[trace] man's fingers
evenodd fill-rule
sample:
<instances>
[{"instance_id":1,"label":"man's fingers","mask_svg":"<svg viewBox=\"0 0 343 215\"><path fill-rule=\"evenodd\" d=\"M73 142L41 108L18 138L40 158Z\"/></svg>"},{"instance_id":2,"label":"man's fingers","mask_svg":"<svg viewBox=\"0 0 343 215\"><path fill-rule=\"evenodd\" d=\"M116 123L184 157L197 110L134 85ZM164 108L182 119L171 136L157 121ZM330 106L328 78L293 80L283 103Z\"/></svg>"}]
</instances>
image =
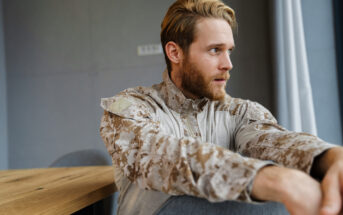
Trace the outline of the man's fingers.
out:
<instances>
[{"instance_id":1,"label":"man's fingers","mask_svg":"<svg viewBox=\"0 0 343 215\"><path fill-rule=\"evenodd\" d=\"M335 215L339 214L341 206L341 194L340 190L341 190L339 177L336 173L332 175L327 175L324 179L322 183L323 200L322 201L321 215Z\"/></svg>"}]
</instances>

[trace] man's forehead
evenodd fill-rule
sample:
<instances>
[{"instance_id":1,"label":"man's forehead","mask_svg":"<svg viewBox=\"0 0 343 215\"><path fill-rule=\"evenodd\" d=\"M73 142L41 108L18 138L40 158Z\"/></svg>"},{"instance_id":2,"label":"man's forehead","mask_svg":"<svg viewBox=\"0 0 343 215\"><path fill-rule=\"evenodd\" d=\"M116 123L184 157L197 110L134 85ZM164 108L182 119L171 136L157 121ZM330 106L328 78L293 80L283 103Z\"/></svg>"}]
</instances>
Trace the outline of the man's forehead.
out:
<instances>
[{"instance_id":1,"label":"man's forehead","mask_svg":"<svg viewBox=\"0 0 343 215\"><path fill-rule=\"evenodd\" d=\"M194 41L192 42L199 42L205 45L215 44L222 45L234 46L234 43L232 31L231 27L227 21L223 19L213 18L202 18L197 21L197 22L195 26L194 37Z\"/></svg>"}]
</instances>

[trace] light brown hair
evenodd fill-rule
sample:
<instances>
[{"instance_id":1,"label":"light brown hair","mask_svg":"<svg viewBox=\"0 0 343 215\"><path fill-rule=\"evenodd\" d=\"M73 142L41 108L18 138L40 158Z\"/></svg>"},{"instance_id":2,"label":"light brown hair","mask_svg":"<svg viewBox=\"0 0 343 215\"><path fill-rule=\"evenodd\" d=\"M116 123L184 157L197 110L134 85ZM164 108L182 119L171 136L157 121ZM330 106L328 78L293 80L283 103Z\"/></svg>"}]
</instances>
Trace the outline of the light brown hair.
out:
<instances>
[{"instance_id":1,"label":"light brown hair","mask_svg":"<svg viewBox=\"0 0 343 215\"><path fill-rule=\"evenodd\" d=\"M165 45L170 41L172 41L179 45L184 53L188 54L188 49L190 45L194 40L195 34L195 26L197 22L200 18L218 18L226 20L232 28L236 28L236 21L235 14L234 10L229 7L219 0L178 0L170 6L161 24L161 32L160 36L168 71L171 72L171 64L165 50Z\"/></svg>"}]
</instances>

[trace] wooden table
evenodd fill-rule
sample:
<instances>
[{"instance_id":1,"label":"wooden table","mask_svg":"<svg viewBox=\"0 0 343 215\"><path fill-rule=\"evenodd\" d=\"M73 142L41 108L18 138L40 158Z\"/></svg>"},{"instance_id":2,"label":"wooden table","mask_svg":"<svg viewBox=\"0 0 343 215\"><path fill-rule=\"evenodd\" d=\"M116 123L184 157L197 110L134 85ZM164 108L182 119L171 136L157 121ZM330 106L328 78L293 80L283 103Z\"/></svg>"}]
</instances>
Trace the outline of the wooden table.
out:
<instances>
[{"instance_id":1,"label":"wooden table","mask_svg":"<svg viewBox=\"0 0 343 215\"><path fill-rule=\"evenodd\" d=\"M94 166L90 167L51 168L37 169L11 170L0 171L0 214L64 214L70 214L111 195L116 191L113 168L110 166Z\"/></svg>"}]
</instances>

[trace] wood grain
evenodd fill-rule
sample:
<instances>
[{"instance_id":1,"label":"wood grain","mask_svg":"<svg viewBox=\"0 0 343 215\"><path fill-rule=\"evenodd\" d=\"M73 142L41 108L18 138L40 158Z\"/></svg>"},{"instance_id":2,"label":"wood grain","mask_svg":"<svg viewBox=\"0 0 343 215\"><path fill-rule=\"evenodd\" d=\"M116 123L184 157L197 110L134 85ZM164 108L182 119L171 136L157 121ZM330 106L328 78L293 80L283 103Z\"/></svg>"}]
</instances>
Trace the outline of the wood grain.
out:
<instances>
[{"instance_id":1,"label":"wood grain","mask_svg":"<svg viewBox=\"0 0 343 215\"><path fill-rule=\"evenodd\" d=\"M94 166L90 167L49 168L41 169L10 170L4 171L0 171L0 214L70 214L81 209L110 195L116 191L114 180L113 168L110 166Z\"/></svg>"}]
</instances>

